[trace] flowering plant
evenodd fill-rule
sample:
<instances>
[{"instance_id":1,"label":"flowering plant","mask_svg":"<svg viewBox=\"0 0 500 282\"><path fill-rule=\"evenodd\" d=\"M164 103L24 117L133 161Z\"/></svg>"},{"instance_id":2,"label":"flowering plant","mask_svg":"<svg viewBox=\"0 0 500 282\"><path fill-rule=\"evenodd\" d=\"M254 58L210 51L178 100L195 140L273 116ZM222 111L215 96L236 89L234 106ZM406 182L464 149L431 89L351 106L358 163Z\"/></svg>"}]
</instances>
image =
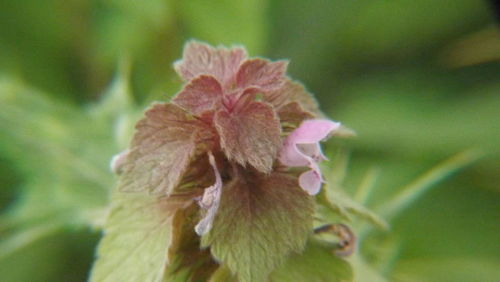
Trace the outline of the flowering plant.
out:
<instances>
[{"instance_id":1,"label":"flowering plant","mask_svg":"<svg viewBox=\"0 0 500 282\"><path fill-rule=\"evenodd\" d=\"M93 271L93 279L97 281L109 279L105 271L111 263L127 264L127 256L144 255L143 273L150 271L151 280L156 281L185 270L198 279L210 277L216 269L225 269L241 281L263 281L293 253L302 253L313 230L314 196L319 192L324 181L318 162L326 160L319 143L341 129L340 123L324 119L315 101L300 83L293 81L285 75L287 62L247 57L246 51L241 47L227 48L221 47L215 48L203 43L192 41L185 46L182 60L175 63L175 69L185 82L183 89L170 102L153 104L138 123L130 148L114 158L111 165L113 170L120 175L118 187L100 248L100 254ZM132 278L115 272L111 276L114 281ZM162 249L157 257L147 253L148 248ZM115 249L120 254L105 252L107 248ZM124 220L129 222L126 228L121 227ZM139 246L133 245L138 239Z\"/></svg>"}]
</instances>

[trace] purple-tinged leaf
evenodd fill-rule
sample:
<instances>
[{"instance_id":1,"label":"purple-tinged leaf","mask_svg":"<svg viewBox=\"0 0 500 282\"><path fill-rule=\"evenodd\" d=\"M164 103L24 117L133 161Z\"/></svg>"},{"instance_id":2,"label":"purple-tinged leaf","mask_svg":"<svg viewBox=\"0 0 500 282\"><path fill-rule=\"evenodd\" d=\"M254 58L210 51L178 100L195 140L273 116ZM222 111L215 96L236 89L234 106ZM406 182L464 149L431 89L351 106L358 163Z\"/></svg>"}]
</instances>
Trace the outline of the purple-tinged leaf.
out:
<instances>
[{"instance_id":1,"label":"purple-tinged leaf","mask_svg":"<svg viewBox=\"0 0 500 282\"><path fill-rule=\"evenodd\" d=\"M217 112L214 120L216 129L220 137L221 146L228 158L244 166L248 163L259 171L267 173L271 171L273 163L281 146L280 132L281 133L279 120L271 106L261 102L252 102L232 112L222 111Z\"/></svg>"},{"instance_id":2,"label":"purple-tinged leaf","mask_svg":"<svg viewBox=\"0 0 500 282\"><path fill-rule=\"evenodd\" d=\"M136 126L136 132L133 139L131 148L126 160L119 185L121 191L149 191L154 194L168 195L178 184L194 153L201 134L207 134L204 124L188 115L185 111L174 104L155 104L146 112L145 116Z\"/></svg>"},{"instance_id":3,"label":"purple-tinged leaf","mask_svg":"<svg viewBox=\"0 0 500 282\"><path fill-rule=\"evenodd\" d=\"M216 48L200 42L195 41L191 41L185 46L182 60L178 61L173 65L178 74L186 81L190 80L200 75L210 75L216 78L221 83L223 87L229 86L234 78L241 63L245 60L247 55L245 49L237 47L229 49L221 47Z\"/></svg>"},{"instance_id":4,"label":"purple-tinged leaf","mask_svg":"<svg viewBox=\"0 0 500 282\"><path fill-rule=\"evenodd\" d=\"M321 117L323 115L319 109L318 105L316 101L313 97L305 88L301 83L287 79L286 80L283 85L279 88L269 92L263 94L263 101L267 102L274 106L275 108L279 109L292 102L296 102L306 111L313 114Z\"/></svg>"},{"instance_id":5,"label":"purple-tinged leaf","mask_svg":"<svg viewBox=\"0 0 500 282\"><path fill-rule=\"evenodd\" d=\"M282 86L284 82L284 74L285 74L288 62L284 61L271 62L263 59L251 59L244 62L239 69L236 78L237 86L242 89L253 88L261 89L263 91L270 91L278 88Z\"/></svg>"},{"instance_id":6,"label":"purple-tinged leaf","mask_svg":"<svg viewBox=\"0 0 500 282\"><path fill-rule=\"evenodd\" d=\"M177 96L173 98L172 102L196 115L200 114L207 111L212 110L219 104L221 103L223 92L220 84L213 76L202 75L189 82Z\"/></svg>"},{"instance_id":7,"label":"purple-tinged leaf","mask_svg":"<svg viewBox=\"0 0 500 282\"><path fill-rule=\"evenodd\" d=\"M313 198L306 194L298 185L297 178L285 174L275 173L269 175L258 173L253 173L242 169L239 175L235 176L231 182L224 186L219 210L212 229L202 240L203 245L209 246L214 257L238 276L239 281L265 281L269 273L283 262L290 253L298 253L302 251L309 235L312 231L312 225L314 206Z\"/></svg>"}]
</instances>

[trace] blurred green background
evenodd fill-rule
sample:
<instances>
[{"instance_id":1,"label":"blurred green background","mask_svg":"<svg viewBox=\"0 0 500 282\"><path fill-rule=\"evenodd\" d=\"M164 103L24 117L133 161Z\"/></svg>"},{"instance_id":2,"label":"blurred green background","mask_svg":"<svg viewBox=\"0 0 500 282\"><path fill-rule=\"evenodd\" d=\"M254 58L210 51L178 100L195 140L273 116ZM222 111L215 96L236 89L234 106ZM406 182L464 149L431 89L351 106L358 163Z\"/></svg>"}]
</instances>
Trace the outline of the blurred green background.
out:
<instances>
[{"instance_id":1,"label":"blurred green background","mask_svg":"<svg viewBox=\"0 0 500 282\"><path fill-rule=\"evenodd\" d=\"M394 218L389 238L392 255L376 268L391 281L500 281L500 33L488 2L475 0L382 0L378 1L302 0L209 1L199 0L90 0L0 1L0 281L85 281L100 234L98 230L115 180L108 168L110 157L126 147L133 125L144 107L154 100L168 100L182 85L172 69L172 62L180 57L185 40L195 38L214 44L244 44L252 56L291 59L289 75L301 81L316 95L325 113L357 131L357 138L330 143L350 150L349 170L345 185L349 193L357 187L367 170L376 169L379 174L369 206L380 206L399 189L441 161L461 151L473 149L483 152L483 157L435 187ZM386 248L385 240L374 240L370 248Z\"/></svg>"}]
</instances>

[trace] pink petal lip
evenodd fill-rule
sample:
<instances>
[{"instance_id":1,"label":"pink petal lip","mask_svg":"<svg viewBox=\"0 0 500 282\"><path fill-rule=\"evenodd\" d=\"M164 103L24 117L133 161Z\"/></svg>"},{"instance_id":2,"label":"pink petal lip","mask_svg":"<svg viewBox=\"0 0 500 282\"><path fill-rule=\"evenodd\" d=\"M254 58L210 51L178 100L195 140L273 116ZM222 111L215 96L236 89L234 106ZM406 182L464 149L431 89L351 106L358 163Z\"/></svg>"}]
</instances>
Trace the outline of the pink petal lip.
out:
<instances>
[{"instance_id":1,"label":"pink petal lip","mask_svg":"<svg viewBox=\"0 0 500 282\"><path fill-rule=\"evenodd\" d=\"M199 207L206 211L204 216L198 223L195 227L195 232L200 236L201 236L209 232L211 228L216 214L219 206L222 190L222 180L212 153L209 152L209 161L214 171L215 177L215 183L211 186L205 188L204 193L201 198L197 199Z\"/></svg>"},{"instance_id":2,"label":"pink petal lip","mask_svg":"<svg viewBox=\"0 0 500 282\"><path fill-rule=\"evenodd\" d=\"M279 159L282 164L292 167L300 167L309 166L311 170L304 172L299 178L299 185L307 192L312 195L317 194L320 190L323 179L319 168L318 163L326 159L321 150L319 142L325 138L340 127L340 123L328 120L306 120L284 140L284 144L279 156Z\"/></svg>"},{"instance_id":3,"label":"pink petal lip","mask_svg":"<svg viewBox=\"0 0 500 282\"><path fill-rule=\"evenodd\" d=\"M312 195L316 195L320 190L321 186L323 182L321 175L317 173L317 172L313 170L309 170L301 174L299 178L299 184L308 194Z\"/></svg>"}]
</instances>

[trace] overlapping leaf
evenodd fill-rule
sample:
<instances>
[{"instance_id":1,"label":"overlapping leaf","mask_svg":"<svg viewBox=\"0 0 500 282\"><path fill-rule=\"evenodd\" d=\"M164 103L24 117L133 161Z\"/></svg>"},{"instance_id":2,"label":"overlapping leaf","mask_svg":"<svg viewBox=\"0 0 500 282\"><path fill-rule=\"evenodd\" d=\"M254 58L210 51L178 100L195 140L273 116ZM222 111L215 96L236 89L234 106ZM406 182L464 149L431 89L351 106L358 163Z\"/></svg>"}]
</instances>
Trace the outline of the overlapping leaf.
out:
<instances>
[{"instance_id":1,"label":"overlapping leaf","mask_svg":"<svg viewBox=\"0 0 500 282\"><path fill-rule=\"evenodd\" d=\"M220 136L221 145L228 158L242 165L250 164L260 171L265 172L271 171L274 160L281 145L280 132L280 123L274 111L269 105L259 102L251 102L243 108L231 113L225 111L221 111L217 113L214 120L216 128Z\"/></svg>"},{"instance_id":2,"label":"overlapping leaf","mask_svg":"<svg viewBox=\"0 0 500 282\"><path fill-rule=\"evenodd\" d=\"M123 175L120 180L120 190L125 191L140 191L147 190L155 194L169 194L179 182L189 163L196 149L197 141L203 130L203 124L192 118L180 108L172 104L154 104L146 113L146 117L137 124L137 131L132 142L132 146L123 168Z\"/></svg>"},{"instance_id":3,"label":"overlapping leaf","mask_svg":"<svg viewBox=\"0 0 500 282\"><path fill-rule=\"evenodd\" d=\"M274 173L269 176L242 171L242 174L224 187L219 210L210 233L202 239L203 245L210 246L212 254L238 276L240 282L253 281L264 281L269 273L283 262L289 253L302 251L312 227L313 201L298 185L296 178L284 174Z\"/></svg>"},{"instance_id":4,"label":"overlapping leaf","mask_svg":"<svg viewBox=\"0 0 500 282\"><path fill-rule=\"evenodd\" d=\"M90 280L94 282L103 281L162 281L168 261L167 253L172 239L172 233L175 228L172 219L176 211L189 205L191 201L184 199L176 199L152 196L145 193L123 193L116 190L111 210L104 228L105 232L98 249L98 256L93 268Z\"/></svg>"}]
</instances>

